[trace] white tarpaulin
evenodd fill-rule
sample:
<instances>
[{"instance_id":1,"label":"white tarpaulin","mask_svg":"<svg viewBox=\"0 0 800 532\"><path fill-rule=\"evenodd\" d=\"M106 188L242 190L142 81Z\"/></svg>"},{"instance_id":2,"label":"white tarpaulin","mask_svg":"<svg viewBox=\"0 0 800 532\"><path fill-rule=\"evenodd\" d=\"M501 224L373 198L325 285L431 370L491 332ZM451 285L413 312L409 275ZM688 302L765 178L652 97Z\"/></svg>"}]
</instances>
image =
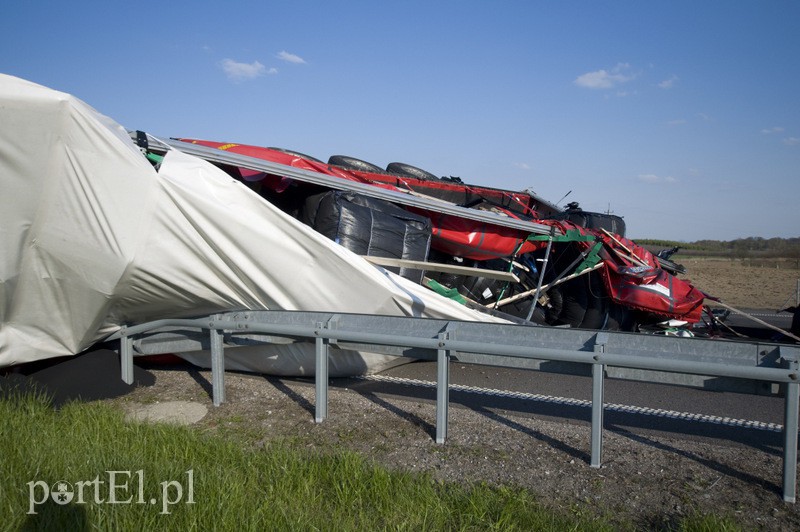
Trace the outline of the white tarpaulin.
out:
<instances>
[{"instance_id":1,"label":"white tarpaulin","mask_svg":"<svg viewBox=\"0 0 800 532\"><path fill-rule=\"evenodd\" d=\"M78 353L117 330L119 326L172 317L191 317L232 310L251 309L305 310L489 321L500 321L466 308L370 264L282 212L219 169L200 159L171 150L157 172L133 143L124 129L74 97L13 77L0 75L0 247L0 366ZM226 368L284 374L308 374L313 371L313 350L303 343L290 346L226 349ZM331 374L375 370L391 358L372 354L332 351Z\"/></svg>"}]
</instances>

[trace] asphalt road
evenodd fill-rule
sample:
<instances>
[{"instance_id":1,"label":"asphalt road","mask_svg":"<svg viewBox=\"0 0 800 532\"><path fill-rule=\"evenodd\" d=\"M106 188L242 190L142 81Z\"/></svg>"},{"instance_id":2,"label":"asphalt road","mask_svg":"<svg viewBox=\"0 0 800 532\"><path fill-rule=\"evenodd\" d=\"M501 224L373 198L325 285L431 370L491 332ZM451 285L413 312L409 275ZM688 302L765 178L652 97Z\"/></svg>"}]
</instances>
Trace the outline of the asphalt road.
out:
<instances>
[{"instance_id":1,"label":"asphalt road","mask_svg":"<svg viewBox=\"0 0 800 532\"><path fill-rule=\"evenodd\" d=\"M777 312L774 310L742 309L748 316L732 313L724 320L724 323L738 332L751 337L779 341L793 341L783 336L779 331L764 326L749 317L750 316L768 324L783 330L791 332L791 328L794 314L786 312ZM793 334L797 335L796 330Z\"/></svg>"},{"instance_id":2,"label":"asphalt road","mask_svg":"<svg viewBox=\"0 0 800 532\"><path fill-rule=\"evenodd\" d=\"M713 391L701 388L605 378L605 429L617 429L643 433L652 432L669 433L676 437L711 439L723 443L751 445L780 453L783 445L782 426L784 422L785 401L783 396ZM450 365L450 405L456 408L487 409L574 423L590 423L592 386L591 377L538 371L475 365L455 362ZM411 398L435 403L436 363L419 361L394 368L372 377L334 380L333 385L371 393ZM771 338L779 334L744 316L731 313L725 323L763 339ZM776 327L789 329L793 315L762 309L741 309L749 314Z\"/></svg>"},{"instance_id":3,"label":"asphalt road","mask_svg":"<svg viewBox=\"0 0 800 532\"><path fill-rule=\"evenodd\" d=\"M608 430L623 430L641 434L654 432L667 433L679 438L697 438L738 445L754 446L775 454L782 453L783 437L781 431L785 402L783 397L712 391L696 388L606 378L604 427ZM450 408L466 408L510 413L570 423L591 423L591 377L476 365L453 362L450 367ZM355 379L334 379L332 385L360 392L409 398L434 403L436 398L436 362L415 362L387 370L378 376ZM520 392L516 396L504 392Z\"/></svg>"}]
</instances>

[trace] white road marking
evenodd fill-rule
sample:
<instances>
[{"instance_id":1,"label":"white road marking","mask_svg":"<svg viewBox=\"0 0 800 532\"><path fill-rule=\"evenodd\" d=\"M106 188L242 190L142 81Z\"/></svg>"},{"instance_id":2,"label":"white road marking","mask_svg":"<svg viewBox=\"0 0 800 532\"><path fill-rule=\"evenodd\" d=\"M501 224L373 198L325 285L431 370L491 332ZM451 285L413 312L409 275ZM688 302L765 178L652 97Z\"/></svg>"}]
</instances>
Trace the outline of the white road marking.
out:
<instances>
[{"instance_id":1,"label":"white road marking","mask_svg":"<svg viewBox=\"0 0 800 532\"><path fill-rule=\"evenodd\" d=\"M779 424L692 413L617 404L608 403L603 406L606 411L611 411L674 419L695 421L720 425L776 432L783 432L783 425ZM593 401L521 392L509 391L455 384L450 384L449 390L484 395L542 402L546 403L591 408ZM370 375L355 377L362 380L392 383L429 388L436 388L437 382L380 375Z\"/></svg>"}]
</instances>

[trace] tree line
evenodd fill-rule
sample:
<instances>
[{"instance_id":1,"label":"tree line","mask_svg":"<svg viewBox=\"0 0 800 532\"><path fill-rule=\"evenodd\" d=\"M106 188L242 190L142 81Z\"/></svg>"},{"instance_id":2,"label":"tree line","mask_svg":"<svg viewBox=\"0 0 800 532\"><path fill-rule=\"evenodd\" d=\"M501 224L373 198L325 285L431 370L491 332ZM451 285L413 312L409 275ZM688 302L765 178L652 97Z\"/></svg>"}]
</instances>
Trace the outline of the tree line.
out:
<instances>
[{"instance_id":1,"label":"tree line","mask_svg":"<svg viewBox=\"0 0 800 532\"><path fill-rule=\"evenodd\" d=\"M790 258L795 259L800 258L800 237L786 238L773 238L749 237L729 241L707 240L700 240L688 243L675 241L651 239L639 239L635 242L653 252L663 249L680 248L676 256L717 256L735 258Z\"/></svg>"}]
</instances>

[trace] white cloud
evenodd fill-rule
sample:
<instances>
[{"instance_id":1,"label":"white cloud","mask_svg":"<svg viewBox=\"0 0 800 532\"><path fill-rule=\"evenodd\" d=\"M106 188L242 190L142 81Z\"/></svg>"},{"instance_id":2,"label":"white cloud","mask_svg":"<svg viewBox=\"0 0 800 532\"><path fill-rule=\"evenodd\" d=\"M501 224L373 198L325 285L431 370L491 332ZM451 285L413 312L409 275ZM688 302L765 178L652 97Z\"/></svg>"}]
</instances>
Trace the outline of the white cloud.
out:
<instances>
[{"instance_id":1,"label":"white cloud","mask_svg":"<svg viewBox=\"0 0 800 532\"><path fill-rule=\"evenodd\" d=\"M669 184L677 182L675 178L671 176L662 177L655 174L641 174L637 176L637 180L647 183L655 184L664 183Z\"/></svg>"},{"instance_id":2,"label":"white cloud","mask_svg":"<svg viewBox=\"0 0 800 532\"><path fill-rule=\"evenodd\" d=\"M617 91L616 96L619 97L636 96L638 93L638 91L627 91L619 90L621 91Z\"/></svg>"},{"instance_id":3,"label":"white cloud","mask_svg":"<svg viewBox=\"0 0 800 532\"><path fill-rule=\"evenodd\" d=\"M796 146L800 145L800 138L794 137L788 137L783 140L784 144L791 146Z\"/></svg>"},{"instance_id":4,"label":"white cloud","mask_svg":"<svg viewBox=\"0 0 800 532\"><path fill-rule=\"evenodd\" d=\"M514 166L519 169L524 170L531 170L531 168L527 163L523 163L519 162L518 163L514 163L513 167Z\"/></svg>"},{"instance_id":5,"label":"white cloud","mask_svg":"<svg viewBox=\"0 0 800 532\"><path fill-rule=\"evenodd\" d=\"M297 64L306 64L305 60L299 56L285 51L281 51L275 56L279 59L290 63Z\"/></svg>"},{"instance_id":6,"label":"white cloud","mask_svg":"<svg viewBox=\"0 0 800 532\"><path fill-rule=\"evenodd\" d=\"M637 74L631 72L629 63L619 63L609 71L604 69L583 74L574 80L574 83L579 86L592 89L608 89L630 81L636 78Z\"/></svg>"},{"instance_id":7,"label":"white cloud","mask_svg":"<svg viewBox=\"0 0 800 532\"><path fill-rule=\"evenodd\" d=\"M784 127L774 127L770 128L766 128L761 130L761 133L764 134L780 133L784 131Z\"/></svg>"},{"instance_id":8,"label":"white cloud","mask_svg":"<svg viewBox=\"0 0 800 532\"><path fill-rule=\"evenodd\" d=\"M243 63L235 61L231 59L225 59L221 62L221 66L228 78L234 81L243 81L253 79L263 75L267 72L265 66L256 60L252 63ZM270 69L269 73L276 73L272 71L276 69Z\"/></svg>"},{"instance_id":9,"label":"white cloud","mask_svg":"<svg viewBox=\"0 0 800 532\"><path fill-rule=\"evenodd\" d=\"M661 81L658 85L660 88L665 89L671 89L678 80L678 76L674 75L668 79Z\"/></svg>"}]
</instances>

